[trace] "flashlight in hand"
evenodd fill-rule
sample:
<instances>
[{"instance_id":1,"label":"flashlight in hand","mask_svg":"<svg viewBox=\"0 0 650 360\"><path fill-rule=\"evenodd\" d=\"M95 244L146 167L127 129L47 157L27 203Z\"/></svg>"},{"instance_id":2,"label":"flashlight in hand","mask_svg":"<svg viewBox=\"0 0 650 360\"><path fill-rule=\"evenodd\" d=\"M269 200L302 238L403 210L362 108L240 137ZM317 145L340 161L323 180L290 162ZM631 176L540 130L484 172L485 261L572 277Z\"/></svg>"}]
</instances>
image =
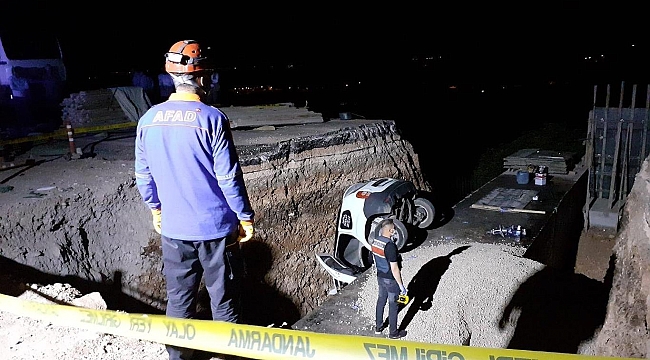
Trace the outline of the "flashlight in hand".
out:
<instances>
[{"instance_id":1,"label":"flashlight in hand","mask_svg":"<svg viewBox=\"0 0 650 360\"><path fill-rule=\"evenodd\" d=\"M404 305L406 305L408 304L410 300L409 296L405 293L398 295L397 303Z\"/></svg>"}]
</instances>

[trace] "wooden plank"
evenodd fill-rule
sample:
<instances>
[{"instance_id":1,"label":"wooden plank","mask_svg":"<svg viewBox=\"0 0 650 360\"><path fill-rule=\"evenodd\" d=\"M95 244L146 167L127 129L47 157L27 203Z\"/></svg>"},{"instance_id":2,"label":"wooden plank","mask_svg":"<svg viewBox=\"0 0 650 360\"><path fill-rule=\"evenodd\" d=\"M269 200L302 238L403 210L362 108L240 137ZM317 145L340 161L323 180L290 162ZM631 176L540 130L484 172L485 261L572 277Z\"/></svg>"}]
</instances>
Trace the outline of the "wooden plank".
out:
<instances>
[{"instance_id":1,"label":"wooden plank","mask_svg":"<svg viewBox=\"0 0 650 360\"><path fill-rule=\"evenodd\" d=\"M513 154L503 158L503 164L504 168L509 169L525 170L530 166L545 166L548 170L549 173L558 174L568 174L569 163L574 164L575 162L575 154L571 152L560 152L551 150L529 149L522 149Z\"/></svg>"},{"instance_id":2,"label":"wooden plank","mask_svg":"<svg viewBox=\"0 0 650 360\"><path fill-rule=\"evenodd\" d=\"M547 212L540 210L534 210L514 208L505 207L493 206L478 204L471 204L470 208L486 210L502 212L517 213L525 213L540 214L544 214Z\"/></svg>"}]
</instances>

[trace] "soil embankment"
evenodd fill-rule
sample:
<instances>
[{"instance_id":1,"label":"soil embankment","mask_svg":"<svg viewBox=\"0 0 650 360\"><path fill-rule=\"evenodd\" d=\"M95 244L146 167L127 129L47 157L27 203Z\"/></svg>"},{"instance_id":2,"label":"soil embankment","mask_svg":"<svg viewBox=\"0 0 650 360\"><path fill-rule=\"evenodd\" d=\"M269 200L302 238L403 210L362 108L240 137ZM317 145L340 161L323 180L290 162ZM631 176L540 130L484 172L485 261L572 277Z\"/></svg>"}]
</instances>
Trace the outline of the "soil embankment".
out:
<instances>
[{"instance_id":1,"label":"soil embankment","mask_svg":"<svg viewBox=\"0 0 650 360\"><path fill-rule=\"evenodd\" d=\"M6 171L8 192L0 194L1 265L9 272L25 276L28 282L69 282L82 292L100 291L107 300L109 308L130 311L163 311L165 298L160 258L159 237L150 226L150 215L140 199L134 180L132 154L133 137L122 136L114 142L104 141L94 146L94 157L66 161L62 158L37 161L35 165ZM299 135L273 142L273 131L248 131L246 142L242 140L238 147L252 204L256 212L256 237L242 247L248 260L245 304L248 323L259 325L291 323L318 306L332 282L315 261L314 252L332 252L336 217L344 189L354 183L382 176L397 177L413 181L420 190L429 190L420 172L418 159L409 142L403 140L393 121L350 121L332 131L304 131ZM241 134L235 129L236 143ZM259 306L259 299L264 299L264 306ZM264 144L255 141L256 135Z\"/></svg>"}]
</instances>

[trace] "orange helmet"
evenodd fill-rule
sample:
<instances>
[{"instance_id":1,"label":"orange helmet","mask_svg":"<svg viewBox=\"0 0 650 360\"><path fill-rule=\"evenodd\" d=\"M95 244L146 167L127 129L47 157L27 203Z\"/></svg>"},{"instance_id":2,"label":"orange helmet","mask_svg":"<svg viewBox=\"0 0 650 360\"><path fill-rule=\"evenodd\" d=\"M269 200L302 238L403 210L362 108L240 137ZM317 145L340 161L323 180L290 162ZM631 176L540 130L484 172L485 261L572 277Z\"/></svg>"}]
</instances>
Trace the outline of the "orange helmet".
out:
<instances>
[{"instance_id":1,"label":"orange helmet","mask_svg":"<svg viewBox=\"0 0 650 360\"><path fill-rule=\"evenodd\" d=\"M212 70L207 66L207 57L202 57L200 44L193 40L183 40L175 43L165 55L166 62L165 67L166 72L179 74L186 73L193 73L203 71Z\"/></svg>"}]
</instances>

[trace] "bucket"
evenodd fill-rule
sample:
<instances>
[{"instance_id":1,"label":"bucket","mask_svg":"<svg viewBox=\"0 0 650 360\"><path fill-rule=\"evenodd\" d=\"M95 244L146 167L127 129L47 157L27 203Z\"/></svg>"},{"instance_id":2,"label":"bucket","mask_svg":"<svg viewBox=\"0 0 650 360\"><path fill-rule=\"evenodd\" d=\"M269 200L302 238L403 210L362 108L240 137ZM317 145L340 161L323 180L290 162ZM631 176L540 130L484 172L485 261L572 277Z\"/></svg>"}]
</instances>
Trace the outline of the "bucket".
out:
<instances>
[{"instance_id":1,"label":"bucket","mask_svg":"<svg viewBox=\"0 0 650 360\"><path fill-rule=\"evenodd\" d=\"M547 177L545 173L536 173L535 176L535 185L546 185L546 179Z\"/></svg>"},{"instance_id":2,"label":"bucket","mask_svg":"<svg viewBox=\"0 0 650 360\"><path fill-rule=\"evenodd\" d=\"M518 184L528 184L530 179L530 173L527 171L519 170L516 175Z\"/></svg>"}]
</instances>

